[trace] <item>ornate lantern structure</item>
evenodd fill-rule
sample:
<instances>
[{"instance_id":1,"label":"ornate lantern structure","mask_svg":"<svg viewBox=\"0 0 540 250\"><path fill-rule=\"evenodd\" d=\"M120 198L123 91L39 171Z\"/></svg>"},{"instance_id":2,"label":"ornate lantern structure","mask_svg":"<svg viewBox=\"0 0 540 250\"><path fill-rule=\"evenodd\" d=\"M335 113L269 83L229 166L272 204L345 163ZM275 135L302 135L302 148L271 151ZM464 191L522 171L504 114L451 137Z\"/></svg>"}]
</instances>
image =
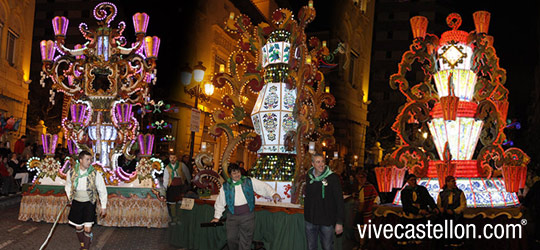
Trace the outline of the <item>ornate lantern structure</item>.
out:
<instances>
[{"instance_id":1,"label":"ornate lantern structure","mask_svg":"<svg viewBox=\"0 0 540 250\"><path fill-rule=\"evenodd\" d=\"M343 45L331 53L325 43L314 37L306 40L305 28L315 17L315 9L311 0L309 5L301 8L296 21L291 11L286 9L277 9L272 14L271 23L261 23L255 26L247 16L231 14L226 23L226 30L240 37L235 51L231 53L227 67L213 77L213 84L217 89L227 88L226 94L221 97L223 108L215 110L212 115L214 123L210 129L212 135L217 137L223 135L227 136L227 144L220 160L221 167L226 170L229 160L237 145L244 141L249 141L248 149L259 154L256 164L251 169L252 174L258 178L270 182L287 201L298 202L297 193L301 193L301 188L297 188L294 194L290 192L293 185L302 186L300 178L310 165L310 157L307 153L307 148L310 141L316 141L320 146L324 142L328 145L334 144L333 125L325 120L329 117L322 106L331 107L335 104L335 98L325 90L324 74L319 70L319 65L334 68L335 64L330 63L338 52L342 52ZM236 132L232 129L250 115L246 113L246 100L250 94L259 94L251 114L254 130L244 129Z\"/></svg>"},{"instance_id":2,"label":"ornate lantern structure","mask_svg":"<svg viewBox=\"0 0 540 250\"><path fill-rule=\"evenodd\" d=\"M296 129L296 122L293 116L292 112L294 108L296 99L296 90L289 86L284 82L288 75L288 66L291 46L289 42L290 33L281 30L277 30L270 34L270 37L267 42L262 48L262 64L264 68L266 76L264 80L266 82L259 94L251 115L255 130L261 137L262 141L262 145L258 152L264 154L295 154L294 150L290 151L285 148L285 134ZM276 40L285 40L283 41L274 41Z\"/></svg>"},{"instance_id":3,"label":"ornate lantern structure","mask_svg":"<svg viewBox=\"0 0 540 250\"><path fill-rule=\"evenodd\" d=\"M117 27L110 27L117 13L116 5L108 2L103 2L94 7L93 14L98 24L98 28L92 29L85 23L79 24L79 30L87 41L84 45L77 44L73 49L65 47L65 39L69 21L66 17L55 17L52 21L56 41L47 40L40 43L43 64L41 84L44 88L47 77L52 80L51 100L54 104L55 91L63 92L65 97L70 100L67 104L71 114L62 121L66 139L69 143L70 155L83 149L92 152L95 156L95 163L104 171L107 184L114 185L132 181L137 174L140 180L151 180L151 174L159 172L161 168L160 161L150 159L153 142L153 134L138 138L144 142L141 146L141 156L145 159L146 173L130 174L128 179L124 178L127 174L117 169L117 158L122 155L129 159L136 157L130 153L131 146L136 143L139 125L132 111L134 105L144 105L151 100L148 91L150 86L156 83L156 63L161 39L155 36L145 36L150 17L145 13L136 13L133 17L136 41L130 45L123 35L126 25L122 20ZM149 183L155 185L155 180Z\"/></svg>"},{"instance_id":4,"label":"ornate lantern structure","mask_svg":"<svg viewBox=\"0 0 540 250\"><path fill-rule=\"evenodd\" d=\"M399 67L399 72L391 76L390 81L392 88L400 90L407 98L407 102L397 117L393 127L403 143L398 149L389 155L399 166L420 177L420 184L427 187L434 199L444 183L439 179L449 175L457 176L457 186L466 193L468 207L492 207L520 204L515 193L526 173L523 168L529 160L526 154L514 147L503 151L501 144L505 137L503 132L508 106L508 91L503 85L506 80L506 71L498 66L498 58L493 47L493 37L487 35L489 25L490 13L485 11L478 11L473 14L476 30L472 32L459 30L462 21L460 16L454 12L445 19L451 30L445 32L439 37L426 33L427 25L427 18L418 16L410 19L414 40L409 50L405 53ZM410 87L405 75L416 61L420 63L425 75L423 81ZM479 141L483 146L476 159L472 159ZM400 203L400 192L395 197L394 203ZM504 176L494 176L502 171ZM431 153L436 150L436 154Z\"/></svg>"},{"instance_id":5,"label":"ornate lantern structure","mask_svg":"<svg viewBox=\"0 0 540 250\"><path fill-rule=\"evenodd\" d=\"M285 83L289 72L289 61L291 53L291 48L290 39L291 33L285 30L275 30L270 34L266 44L262 47L261 52L264 80L265 85L259 94L251 115L252 120L255 132L261 137L261 146L257 153L261 154L255 167L259 170L257 174L263 179L268 180L291 181L294 173L294 160L296 152L293 148L285 147L286 134L296 129L297 124L293 115L293 111L296 100L296 89L291 85Z\"/></svg>"}]
</instances>

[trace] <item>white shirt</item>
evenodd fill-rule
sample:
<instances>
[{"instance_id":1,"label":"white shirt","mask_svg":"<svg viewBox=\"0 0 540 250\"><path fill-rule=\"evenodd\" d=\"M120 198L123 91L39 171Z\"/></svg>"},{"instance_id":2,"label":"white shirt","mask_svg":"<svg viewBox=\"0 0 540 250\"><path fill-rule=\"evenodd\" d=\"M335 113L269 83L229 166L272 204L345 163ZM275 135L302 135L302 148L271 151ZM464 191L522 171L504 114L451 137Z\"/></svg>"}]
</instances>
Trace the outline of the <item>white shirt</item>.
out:
<instances>
[{"instance_id":1,"label":"white shirt","mask_svg":"<svg viewBox=\"0 0 540 250\"><path fill-rule=\"evenodd\" d=\"M254 192L262 196L267 197L271 197L277 193L270 185L259 180L254 178L249 178L251 179ZM226 202L223 186L220 189L219 194L215 202L214 207L215 210L214 217L218 219L221 218L222 214L225 210ZM235 195L234 206L240 206L248 203L242 189L242 185L235 185Z\"/></svg>"},{"instance_id":2,"label":"white shirt","mask_svg":"<svg viewBox=\"0 0 540 250\"><path fill-rule=\"evenodd\" d=\"M189 170L189 169L187 166L184 162L180 162L179 164L179 168L181 168L182 173L184 174L184 178L186 179L188 183L191 183L191 176ZM163 186L166 190L168 187L170 177L171 178L168 170L166 168L163 173ZM178 170L177 168L177 173L178 175ZM168 168L168 165L165 167ZM181 176L176 176L179 177Z\"/></svg>"},{"instance_id":3,"label":"white shirt","mask_svg":"<svg viewBox=\"0 0 540 250\"><path fill-rule=\"evenodd\" d=\"M102 209L106 209L107 201L107 195L108 195L105 183L102 175L100 172L96 172L96 186L98 193ZM80 202L85 202L90 201L86 190L87 188L87 176L79 178L78 185L73 198ZM71 201L71 190L72 186L71 179L68 174L66 180L65 191L67 196ZM86 174L87 170L81 170L80 175Z\"/></svg>"}]
</instances>

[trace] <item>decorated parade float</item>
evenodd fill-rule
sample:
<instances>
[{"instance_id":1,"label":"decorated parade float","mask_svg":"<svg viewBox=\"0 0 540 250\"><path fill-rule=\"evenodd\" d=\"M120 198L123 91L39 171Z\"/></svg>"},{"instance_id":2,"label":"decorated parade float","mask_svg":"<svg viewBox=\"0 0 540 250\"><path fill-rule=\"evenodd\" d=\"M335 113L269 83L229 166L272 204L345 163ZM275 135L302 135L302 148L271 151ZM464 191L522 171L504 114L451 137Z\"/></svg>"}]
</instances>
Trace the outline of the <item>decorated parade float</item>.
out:
<instances>
[{"instance_id":1,"label":"decorated parade float","mask_svg":"<svg viewBox=\"0 0 540 250\"><path fill-rule=\"evenodd\" d=\"M376 220L381 223L400 222L390 217L401 216L401 202L400 191L404 185L404 177L406 172L414 174L418 177L418 184L426 187L435 201L442 188L446 176L455 176L457 187L464 191L467 201L467 208L464 212L464 217L472 223L479 224L514 221L521 218L517 193L524 188L529 158L524 152L517 148L510 148L503 150L502 144L506 138L503 130L506 126L506 119L508 108L508 91L503 85L506 81L506 71L499 67L499 60L493 46L494 38L488 34L490 12L478 11L473 14L476 29L470 32L459 30L462 20L456 12L449 15L446 21L451 30L445 32L439 37L426 33L428 22L427 17L417 16L410 19L414 39L409 51L405 52L398 66L399 71L390 77L390 84L393 89L399 89L407 99L407 103L402 106L392 128L398 134L401 144L394 151L387 155L380 167L375 168L379 191L383 193L398 189L392 204L379 206L375 212ZM421 81L413 84L406 78L415 68L425 75Z\"/></svg>"},{"instance_id":2,"label":"decorated parade float","mask_svg":"<svg viewBox=\"0 0 540 250\"><path fill-rule=\"evenodd\" d=\"M65 38L69 23L68 18L58 16L52 19L55 40L42 41L40 45L43 64L41 85L44 87L48 80L52 81L51 99L53 103L55 93L62 92L64 96L62 125L70 156L66 158L63 165L54 157L57 146L58 135L44 134L41 139L44 154L43 158L30 158L27 163L28 170L37 172L31 187L23 195L18 219L52 222L67 201L63 190L68 169L74 166L77 154L82 150L90 151L94 156L93 167L104 176L109 195L107 217L98 219L99 225L116 226L167 227L169 219L165 203L158 196L156 174L162 173L163 163L158 159L153 157L154 134L140 134L140 123L135 115L136 109L143 110L153 103L149 95L149 87L156 82L156 63L160 40L157 36L145 36L150 17L145 13L136 13L133 17L136 41L130 44L122 34L126 26L124 22L118 23L116 29L110 26L117 13L116 5L104 1L94 8L93 13L98 25L94 29L83 23L79 24L79 30L87 41L84 45L76 44L73 49L65 47ZM122 164L133 159L137 161L135 171L124 170ZM67 222L68 211L64 213L59 222Z\"/></svg>"},{"instance_id":3,"label":"decorated parade float","mask_svg":"<svg viewBox=\"0 0 540 250\"><path fill-rule=\"evenodd\" d=\"M179 210L183 222L171 227L173 235L170 241L173 246L197 249L219 249L226 244L225 227L219 227L211 229L193 227L193 224L209 222L213 217L213 205L220 185L198 184L198 180L208 180L217 183L217 174L210 169L213 157L219 157L219 171L226 178L230 159L239 144L246 142L249 151L258 155L256 163L248 170L250 175L271 185L284 200L276 204L256 195L255 209L257 218L254 240L264 243L265 249L305 249L305 242L303 209L300 204L305 183L305 174L311 166L310 145L317 145L312 150L320 150L323 143L330 145L335 143L333 125L327 121L328 115L325 109L335 106L335 98L327 91L323 71L336 66L332 62L336 54L341 52L344 46L340 44L332 53L328 48L326 42L315 37L307 38L304 29L316 16L312 0L308 5L301 8L296 19L289 9L276 9L271 16L271 23L252 24L250 18L243 14L237 15L231 13L225 24L225 30L239 37L236 47L229 57L226 65L212 79L212 85L226 93L219 97L222 106L212 112L212 125L209 129L211 135L215 137L225 136L226 140L224 154L217 156L202 152L196 156L198 169L203 175L195 177L195 184L201 188L212 188L212 197L196 200L192 211ZM258 94L254 105L246 101L253 94ZM253 125L253 129L246 129L242 124Z\"/></svg>"},{"instance_id":4,"label":"decorated parade float","mask_svg":"<svg viewBox=\"0 0 540 250\"><path fill-rule=\"evenodd\" d=\"M211 80L216 88L225 90L221 100L221 108L212 111L213 124L209 129L212 137L226 136L227 142L223 155L213 157L219 157L220 169L225 176L231 157L239 144L247 140L249 152L258 154L256 164L249 169L251 176L266 182L276 189L283 198L283 204L298 204L304 181L302 177L311 165L311 159L308 153L309 145L335 144L333 125L327 121L328 115L323 107L332 108L336 99L327 91L323 73L324 69L336 66L330 63L343 48L342 43L331 53L326 45L326 41L321 42L317 37L307 38L304 29L315 17L315 10L311 2L300 10L297 21L291 11L286 9L277 9L272 15L272 23L260 23L255 27L246 15L237 15L231 14L225 25L227 31L240 37L234 51L230 54L227 66L222 68ZM246 99L252 94L258 95L254 106L250 106ZM254 129L235 130L241 123L252 124ZM198 157L210 157L207 153L202 152Z\"/></svg>"}]
</instances>

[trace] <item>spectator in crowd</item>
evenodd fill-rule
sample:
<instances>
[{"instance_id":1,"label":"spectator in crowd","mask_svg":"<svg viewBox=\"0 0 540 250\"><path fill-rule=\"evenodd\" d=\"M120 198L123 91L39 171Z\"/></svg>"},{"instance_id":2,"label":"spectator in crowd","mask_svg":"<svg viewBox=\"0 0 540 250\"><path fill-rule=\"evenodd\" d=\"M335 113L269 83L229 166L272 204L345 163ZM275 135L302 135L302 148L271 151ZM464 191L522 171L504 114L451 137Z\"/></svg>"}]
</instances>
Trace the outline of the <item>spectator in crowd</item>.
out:
<instances>
[{"instance_id":1,"label":"spectator in crowd","mask_svg":"<svg viewBox=\"0 0 540 250\"><path fill-rule=\"evenodd\" d=\"M183 155L181 160L182 168L186 167L188 170L188 172L186 172L186 175L189 175L190 180L193 172L192 158L191 160L188 155Z\"/></svg>"},{"instance_id":2,"label":"spectator in crowd","mask_svg":"<svg viewBox=\"0 0 540 250\"><path fill-rule=\"evenodd\" d=\"M22 155L23 152L25 148L26 138L26 137L27 136L23 135L15 142L14 149L14 153L16 153L18 155Z\"/></svg>"},{"instance_id":3,"label":"spectator in crowd","mask_svg":"<svg viewBox=\"0 0 540 250\"><path fill-rule=\"evenodd\" d=\"M8 142L0 142L0 155L4 155L2 156L7 157L11 152L11 151L8 145Z\"/></svg>"},{"instance_id":4,"label":"spectator in crowd","mask_svg":"<svg viewBox=\"0 0 540 250\"><path fill-rule=\"evenodd\" d=\"M237 161L237 163L235 163L239 166L240 170L241 171L243 176L248 176L248 173L246 169L243 161Z\"/></svg>"},{"instance_id":5,"label":"spectator in crowd","mask_svg":"<svg viewBox=\"0 0 540 250\"><path fill-rule=\"evenodd\" d=\"M6 196L11 193L14 193L13 188L14 190L14 181L13 174L14 172L12 168L8 166L8 160L6 156L1 154L0 155L0 174L2 182L1 184L2 184L0 191L0 195L2 196Z\"/></svg>"},{"instance_id":6,"label":"spectator in crowd","mask_svg":"<svg viewBox=\"0 0 540 250\"><path fill-rule=\"evenodd\" d=\"M232 163L228 167L227 171L230 177L223 185L217 198L214 207L215 210L214 217L210 222L218 222L227 206L227 219L226 223L228 248L232 250L247 250L251 249L252 240L255 228L255 215L254 211L255 203L255 193L265 197L272 197L275 203L282 199L271 186L254 178L242 176L240 167L236 164Z\"/></svg>"},{"instance_id":7,"label":"spectator in crowd","mask_svg":"<svg viewBox=\"0 0 540 250\"><path fill-rule=\"evenodd\" d=\"M307 249L314 250L318 248L319 238L323 250L328 250L333 249L334 239L334 233L338 235L343 233L344 211L344 201L339 176L331 171L329 167L325 165L324 156L315 153L312 157L312 168L309 169L306 175L306 183L304 205L305 230L307 241Z\"/></svg>"},{"instance_id":8,"label":"spectator in crowd","mask_svg":"<svg viewBox=\"0 0 540 250\"><path fill-rule=\"evenodd\" d=\"M360 225L362 229L366 224L370 223L373 215L373 208L374 204L378 201L378 194L375 188L371 183L367 181L367 173L361 170L355 174L355 178L358 183L358 190L352 195L355 199L355 214L354 225ZM366 238L360 238L359 233L356 231L355 235L359 237L358 238L360 245L361 250L366 244ZM358 227L354 228L358 230Z\"/></svg>"},{"instance_id":9,"label":"spectator in crowd","mask_svg":"<svg viewBox=\"0 0 540 250\"><path fill-rule=\"evenodd\" d=\"M26 171L25 165L23 162L19 162L18 158L16 153L12 153L8 165L13 169L15 174L14 179L17 180L21 180L20 182L20 186L21 186L26 183L28 183L29 176L28 171Z\"/></svg>"},{"instance_id":10,"label":"spectator in crowd","mask_svg":"<svg viewBox=\"0 0 540 250\"><path fill-rule=\"evenodd\" d=\"M35 143L33 144L27 144L22 153L21 157L22 161L26 161L30 158L38 155L34 151L36 150L37 146L37 144Z\"/></svg>"}]
</instances>

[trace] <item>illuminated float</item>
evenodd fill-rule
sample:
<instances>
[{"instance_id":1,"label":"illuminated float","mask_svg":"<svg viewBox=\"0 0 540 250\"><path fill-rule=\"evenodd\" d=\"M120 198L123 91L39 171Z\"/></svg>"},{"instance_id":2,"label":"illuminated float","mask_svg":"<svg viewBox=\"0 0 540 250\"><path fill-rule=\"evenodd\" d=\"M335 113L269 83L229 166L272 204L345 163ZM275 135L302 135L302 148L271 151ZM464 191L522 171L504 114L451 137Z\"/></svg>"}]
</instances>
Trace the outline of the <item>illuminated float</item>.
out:
<instances>
[{"instance_id":1,"label":"illuminated float","mask_svg":"<svg viewBox=\"0 0 540 250\"><path fill-rule=\"evenodd\" d=\"M150 17L145 13L136 13L133 17L136 41L130 44L122 34L126 26L124 22L119 22L117 27L110 27L117 13L116 5L104 1L94 8L93 15L99 26L92 29L85 23L79 24L79 30L87 41L84 45L77 44L72 50L64 45L69 23L68 18L56 16L52 21L55 40L41 41L40 46L43 65L41 84L44 88L49 78L52 84L50 101L54 103L55 92L62 92L64 96L62 125L70 156L62 167L54 158L58 135L42 135L43 150L45 154L43 159L33 158L27 162L28 170L38 172L32 186L24 195L21 203L20 220L50 221L45 214L58 212L62 202L55 199L64 199L62 189L65 184L67 169L75 164L73 159L82 149L91 152L94 157L92 164L96 170L102 173L109 192L109 215L98 222L102 225L124 226L167 227L168 218L166 207L159 198L156 174L162 173L163 163L158 159L152 157L155 135L140 133L139 122L134 114L137 105L142 110L153 102L149 95L149 87L156 83L156 62L159 49L160 39L155 36L145 36ZM138 156L136 171L128 172L118 165L119 156L129 160L133 160ZM130 215L138 211L142 213L139 217ZM151 213L142 212L149 209ZM138 154L132 151L137 148Z\"/></svg>"},{"instance_id":2,"label":"illuminated float","mask_svg":"<svg viewBox=\"0 0 540 250\"><path fill-rule=\"evenodd\" d=\"M321 146L324 141L328 146L334 144L333 125L327 121L328 115L323 107L331 108L336 103L333 95L325 91L324 75L319 68L336 66L329 63L343 48L341 44L331 53L325 43L314 37L307 39L304 29L315 17L315 10L311 0L308 5L300 9L297 21L290 10L278 9L273 12L270 24L262 22L255 27L246 15L235 16L232 12L226 23L225 29L240 36L236 49L230 55L227 67L213 77L213 85L219 89L226 88L227 93L221 99L223 108L215 110L212 115L214 123L210 130L211 135L217 137L225 135L227 139L227 145L224 152L220 157L220 167L226 171L231 156L238 144L248 140L248 150L258 154L258 159L250 171L253 176L266 182L276 189L286 202L298 203L298 197L303 181L299 177L303 175L311 165L310 156L307 152L309 143L314 142ZM233 133L233 128L250 117L254 129L245 129ZM250 109L247 100L252 93L258 96L250 115L246 111Z\"/></svg>"},{"instance_id":3,"label":"illuminated float","mask_svg":"<svg viewBox=\"0 0 540 250\"><path fill-rule=\"evenodd\" d=\"M450 14L446 20L451 30L445 32L439 37L426 33L428 19L419 15L410 19L414 39L409 51L405 52L399 66L399 72L391 76L390 81L392 88L400 90L407 97L407 102L401 109L392 128L400 137L402 144L393 152L386 156L382 166L376 169L377 177L382 192L390 192L392 188L402 189L401 185L390 185L397 182L404 183L402 174L405 170L419 177L418 183L426 187L435 201L443 185L444 178L449 175L457 176L457 187L464 191L468 208L485 207L505 207L518 205L519 201L516 193L524 184L529 157L518 148L509 148L504 151L501 145L505 139L504 131L508 107L508 91L503 85L506 80L506 71L499 67L499 59L496 55L492 36L487 35L490 16L490 12L478 11L473 14L476 30L472 32L466 32L458 29L461 24L461 17L455 13ZM422 82L411 85L405 76L415 62L419 63L425 75ZM394 204L400 205L400 191L394 198Z\"/></svg>"}]
</instances>

